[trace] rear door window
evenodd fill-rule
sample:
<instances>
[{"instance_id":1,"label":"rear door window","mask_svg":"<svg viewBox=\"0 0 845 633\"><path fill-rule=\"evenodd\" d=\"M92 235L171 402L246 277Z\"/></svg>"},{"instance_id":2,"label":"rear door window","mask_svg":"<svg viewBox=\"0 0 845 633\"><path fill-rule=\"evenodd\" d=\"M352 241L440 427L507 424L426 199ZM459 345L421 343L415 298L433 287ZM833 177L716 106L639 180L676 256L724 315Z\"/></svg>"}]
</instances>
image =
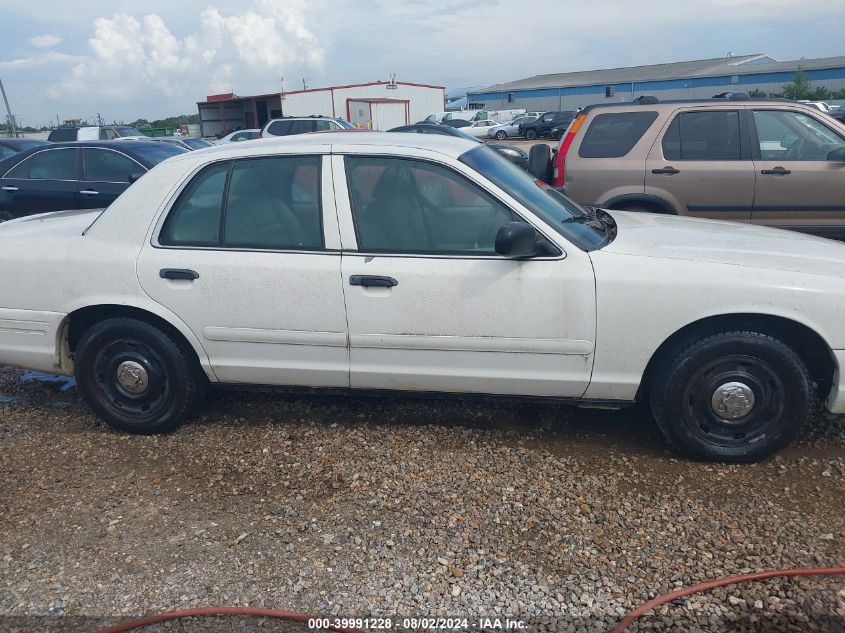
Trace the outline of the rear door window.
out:
<instances>
[{"instance_id":1,"label":"rear door window","mask_svg":"<svg viewBox=\"0 0 845 633\"><path fill-rule=\"evenodd\" d=\"M224 163L208 167L194 178L180 197L171 212L162 231L160 242L165 245L212 246L219 244L221 216L224 192L228 169L228 164Z\"/></svg>"},{"instance_id":2,"label":"rear door window","mask_svg":"<svg viewBox=\"0 0 845 633\"><path fill-rule=\"evenodd\" d=\"M58 128L49 133L48 140L51 142L60 142L77 141L77 128Z\"/></svg>"},{"instance_id":3,"label":"rear door window","mask_svg":"<svg viewBox=\"0 0 845 633\"><path fill-rule=\"evenodd\" d=\"M315 121L311 120L296 120L292 122L291 131L288 133L292 135L301 134L312 132L315 130Z\"/></svg>"},{"instance_id":4,"label":"rear door window","mask_svg":"<svg viewBox=\"0 0 845 633\"><path fill-rule=\"evenodd\" d=\"M667 129L662 142L664 158L671 160L741 160L741 150L739 112L734 110L711 110L696 112L683 112L677 115Z\"/></svg>"},{"instance_id":5,"label":"rear door window","mask_svg":"<svg viewBox=\"0 0 845 633\"><path fill-rule=\"evenodd\" d=\"M659 116L656 111L637 111L635 112L626 112L599 114L593 120L585 134L579 150L579 156L583 158L615 158L627 155Z\"/></svg>"}]
</instances>

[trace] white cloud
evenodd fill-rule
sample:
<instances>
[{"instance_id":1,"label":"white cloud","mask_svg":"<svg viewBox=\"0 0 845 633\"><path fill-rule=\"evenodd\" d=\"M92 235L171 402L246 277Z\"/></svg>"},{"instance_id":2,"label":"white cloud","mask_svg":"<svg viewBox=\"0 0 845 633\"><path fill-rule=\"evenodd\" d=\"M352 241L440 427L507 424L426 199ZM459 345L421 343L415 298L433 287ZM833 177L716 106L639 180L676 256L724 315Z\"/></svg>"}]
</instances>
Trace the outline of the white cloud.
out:
<instances>
[{"instance_id":1,"label":"white cloud","mask_svg":"<svg viewBox=\"0 0 845 633\"><path fill-rule=\"evenodd\" d=\"M62 38L51 34L45 34L43 35L35 36L29 39L29 43L38 48L47 48L55 46L61 43L63 40Z\"/></svg>"},{"instance_id":2,"label":"white cloud","mask_svg":"<svg viewBox=\"0 0 845 633\"><path fill-rule=\"evenodd\" d=\"M64 64L78 62L81 58L78 56L66 54L58 52L52 51L27 57L4 61L0 61L0 69L13 70L23 70L33 68L43 67L55 64Z\"/></svg>"},{"instance_id":3,"label":"white cloud","mask_svg":"<svg viewBox=\"0 0 845 633\"><path fill-rule=\"evenodd\" d=\"M255 0L250 10L226 16L213 6L199 13L198 29L182 38L174 35L162 17L153 13L140 18L125 14L97 18L94 22L94 35L88 42L90 53L59 82L49 88L48 94L55 98L71 95L80 95L91 90L90 82L96 82L98 96L121 101L158 94L169 97L202 97L207 92L232 90L234 80L275 86L280 73L288 69L321 69L326 54L317 38L307 26L306 14L308 6L305 0Z\"/></svg>"}]
</instances>

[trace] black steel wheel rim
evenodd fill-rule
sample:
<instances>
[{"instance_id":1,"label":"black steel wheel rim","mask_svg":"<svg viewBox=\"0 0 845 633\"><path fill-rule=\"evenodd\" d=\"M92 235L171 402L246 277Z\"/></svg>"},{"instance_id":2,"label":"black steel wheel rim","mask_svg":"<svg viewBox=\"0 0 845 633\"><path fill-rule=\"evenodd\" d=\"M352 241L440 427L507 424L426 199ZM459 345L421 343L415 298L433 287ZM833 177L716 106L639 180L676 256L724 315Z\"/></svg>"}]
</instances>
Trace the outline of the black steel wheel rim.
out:
<instances>
[{"instance_id":1,"label":"black steel wheel rim","mask_svg":"<svg viewBox=\"0 0 845 633\"><path fill-rule=\"evenodd\" d=\"M682 394L682 417L687 428L693 435L709 444L727 448L734 448L758 442L775 431L783 419L785 407L785 388L782 380L774 368L762 359L746 355L730 355L709 361L698 368L687 382ZM719 414L713 405L714 393L723 386L737 382L749 388L753 395L753 405L748 412L734 419Z\"/></svg>"},{"instance_id":2,"label":"black steel wheel rim","mask_svg":"<svg viewBox=\"0 0 845 633\"><path fill-rule=\"evenodd\" d=\"M110 343L98 351L94 363L93 384L99 399L118 414L140 422L160 414L168 406L171 390L167 369L161 356L148 344L133 338L123 338ZM140 393L130 392L118 379L119 369L127 363L142 367L147 380L147 387Z\"/></svg>"}]
</instances>

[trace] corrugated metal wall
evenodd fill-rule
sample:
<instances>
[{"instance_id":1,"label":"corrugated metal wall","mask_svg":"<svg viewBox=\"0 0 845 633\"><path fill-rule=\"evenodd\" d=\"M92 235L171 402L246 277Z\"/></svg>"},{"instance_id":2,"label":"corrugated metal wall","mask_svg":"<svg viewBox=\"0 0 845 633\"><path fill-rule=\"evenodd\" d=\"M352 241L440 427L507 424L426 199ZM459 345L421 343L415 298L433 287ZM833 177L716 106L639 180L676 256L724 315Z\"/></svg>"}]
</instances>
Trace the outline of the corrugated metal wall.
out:
<instances>
[{"instance_id":1,"label":"corrugated metal wall","mask_svg":"<svg viewBox=\"0 0 845 633\"><path fill-rule=\"evenodd\" d=\"M605 85L553 88L469 95L469 100L474 103L484 103L487 109L522 108L529 110L571 110L596 103L625 102L642 95L653 95L663 100L707 98L725 91L748 92L757 89L769 93L781 93L784 86L794 81L794 72L762 73L751 74L618 84L614 84L615 96L610 98L605 97ZM845 89L845 67L804 71L810 87L825 87L833 91ZM508 101L508 95L513 95L513 101Z\"/></svg>"},{"instance_id":2,"label":"corrugated metal wall","mask_svg":"<svg viewBox=\"0 0 845 633\"><path fill-rule=\"evenodd\" d=\"M409 123L406 119L406 102L397 102L395 103L372 103L371 108L373 123L373 129L384 131Z\"/></svg>"},{"instance_id":3,"label":"corrugated metal wall","mask_svg":"<svg viewBox=\"0 0 845 633\"><path fill-rule=\"evenodd\" d=\"M335 114L332 107L332 97L330 89L303 92L289 93L285 95L282 105L283 114L286 116L308 116L312 115L333 116L343 116L341 113Z\"/></svg>"}]
</instances>

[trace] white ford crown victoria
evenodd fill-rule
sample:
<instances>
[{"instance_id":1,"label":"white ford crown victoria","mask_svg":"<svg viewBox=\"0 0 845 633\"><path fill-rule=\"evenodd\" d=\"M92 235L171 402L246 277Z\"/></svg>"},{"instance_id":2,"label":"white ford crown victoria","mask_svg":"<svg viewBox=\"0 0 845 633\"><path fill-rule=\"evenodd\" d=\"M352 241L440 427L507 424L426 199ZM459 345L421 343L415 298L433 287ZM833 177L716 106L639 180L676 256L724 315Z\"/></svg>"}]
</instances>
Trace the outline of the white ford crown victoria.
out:
<instances>
[{"instance_id":1,"label":"white ford crown victoria","mask_svg":"<svg viewBox=\"0 0 845 633\"><path fill-rule=\"evenodd\" d=\"M584 405L617 406L646 401L667 438L685 453L707 459L750 461L770 454L791 441L820 398L831 412L845 412L841 366L845 358L845 246L832 241L740 224L581 208L532 179L488 148L453 137L376 133L328 133L242 143L189 153L163 162L133 185L104 212L68 211L25 218L0 224L0 363L74 376L91 407L113 428L136 433L168 432L182 422L210 382L384 390L506 394L570 399Z\"/></svg>"}]
</instances>

